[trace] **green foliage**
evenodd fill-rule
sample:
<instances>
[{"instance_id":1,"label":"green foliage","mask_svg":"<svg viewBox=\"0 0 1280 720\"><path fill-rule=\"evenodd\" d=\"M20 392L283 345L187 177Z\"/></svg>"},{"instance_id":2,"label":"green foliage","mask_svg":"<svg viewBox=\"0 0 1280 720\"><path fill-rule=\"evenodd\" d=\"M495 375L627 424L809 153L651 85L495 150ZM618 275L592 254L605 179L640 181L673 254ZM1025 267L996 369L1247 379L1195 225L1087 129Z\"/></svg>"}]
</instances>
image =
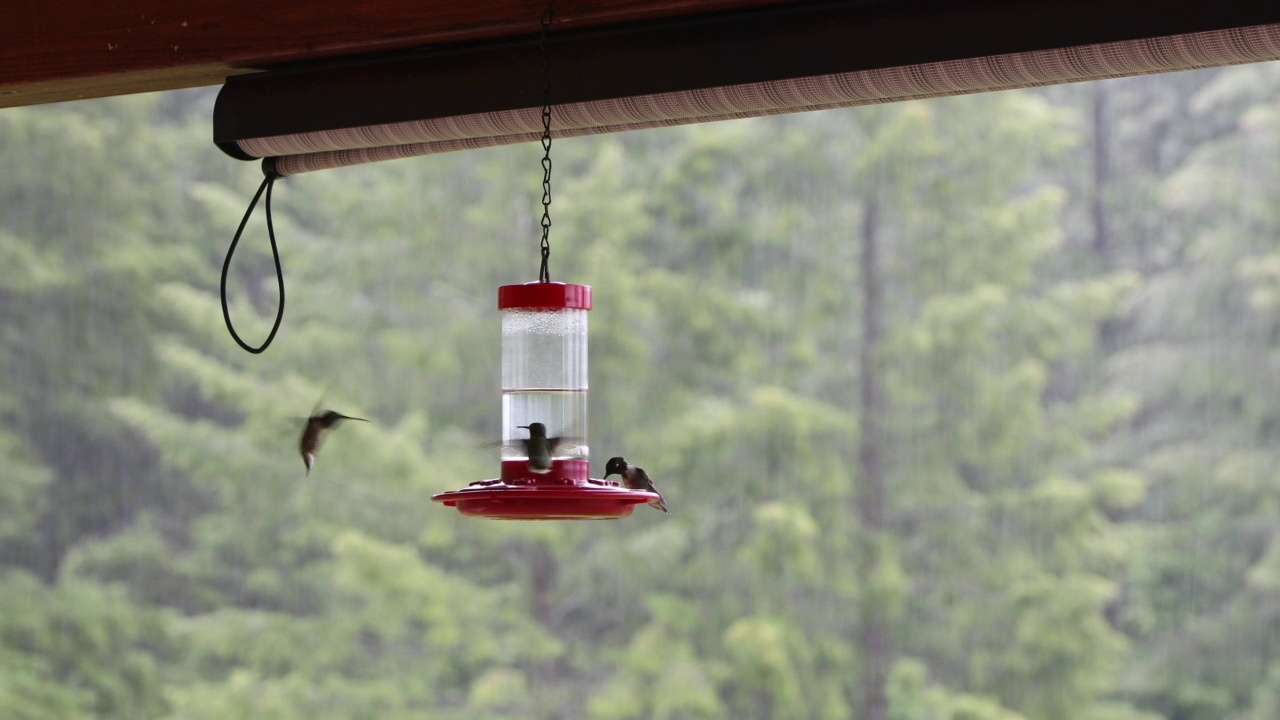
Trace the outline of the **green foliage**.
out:
<instances>
[{"instance_id":1,"label":"green foliage","mask_svg":"<svg viewBox=\"0 0 1280 720\"><path fill-rule=\"evenodd\" d=\"M1007 709L989 697L952 693L942 688L930 685L926 665L918 660L909 658L898 661L893 668L888 688L891 705L891 720L1025 720L1025 716Z\"/></svg>"},{"instance_id":2,"label":"green foliage","mask_svg":"<svg viewBox=\"0 0 1280 720\"><path fill-rule=\"evenodd\" d=\"M889 631L888 709L893 720L1259 720L1277 715L1280 570L1277 345L1280 341L1279 72L1254 67L557 141L553 279L593 284L591 440L598 461L619 453L646 467L668 500L670 517L643 507L619 523L491 523L466 519L431 502L431 494L494 475L499 348L493 286L530 279L536 266L537 153L532 146L484 150L291 178L278 183L274 206L290 300L281 333L265 356L244 355L225 336L216 288L223 252L257 178L207 143L208 91L0 111L0 353L0 568L0 718L594 718L859 718L862 617L881 617ZM275 313L275 278L258 215L231 265L230 310L245 337L263 338ZM862 368L863 232L881 237L884 341ZM860 513L860 436L869 425L882 437L886 516L869 532ZM319 404L373 420L337 430L308 477L296 450L301 419ZM1090 100L1107 94L1111 185L1091 188ZM874 418L859 411L864 373L879 372L886 393ZM1088 234L1092 209L1106 213L1113 240L1104 249Z\"/></svg>"},{"instance_id":3,"label":"green foliage","mask_svg":"<svg viewBox=\"0 0 1280 720\"><path fill-rule=\"evenodd\" d=\"M23 571L9 570L0 577L0 653L0 694L6 716L21 720L44 718L152 718L161 716L167 708L160 675L160 659L171 652L164 614L131 604L122 592L66 580L49 589Z\"/></svg>"}]
</instances>

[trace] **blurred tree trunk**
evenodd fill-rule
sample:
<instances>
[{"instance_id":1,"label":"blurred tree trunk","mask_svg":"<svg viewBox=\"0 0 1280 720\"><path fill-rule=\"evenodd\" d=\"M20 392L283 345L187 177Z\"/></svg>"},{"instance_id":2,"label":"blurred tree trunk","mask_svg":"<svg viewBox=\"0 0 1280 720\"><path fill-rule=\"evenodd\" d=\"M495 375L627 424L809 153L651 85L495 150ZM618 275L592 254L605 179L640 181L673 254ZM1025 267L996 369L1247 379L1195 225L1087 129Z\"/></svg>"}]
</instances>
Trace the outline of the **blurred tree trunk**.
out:
<instances>
[{"instance_id":1,"label":"blurred tree trunk","mask_svg":"<svg viewBox=\"0 0 1280 720\"><path fill-rule=\"evenodd\" d=\"M1093 251L1098 266L1104 274L1117 270L1117 261L1109 215L1110 211L1111 154L1110 139L1112 122L1109 98L1110 90L1106 81L1094 82L1090 108L1092 145L1092 188L1090 200L1093 235ZM1102 347L1106 352L1116 347L1120 337L1123 321L1119 318L1109 318L1100 325L1099 334Z\"/></svg>"},{"instance_id":2,"label":"blurred tree trunk","mask_svg":"<svg viewBox=\"0 0 1280 720\"><path fill-rule=\"evenodd\" d=\"M878 361L884 330L884 314L879 261L879 207L873 194L865 201L861 239L860 272L863 292L862 303L862 340L860 354L860 409L859 482L857 500L863 545L861 577L875 578L881 558L881 538L885 531L885 487L883 455L885 437L884 416L886 410L884 380ZM865 720L885 720L887 716L886 684L890 659L890 642L887 611L879 597L874 595L862 603L859 627L859 641L862 664L862 710L859 716Z\"/></svg>"},{"instance_id":3,"label":"blurred tree trunk","mask_svg":"<svg viewBox=\"0 0 1280 720\"><path fill-rule=\"evenodd\" d=\"M1093 229L1093 245L1095 253L1104 266L1110 267L1113 254L1111 234L1108 221L1107 200L1110 169L1109 140L1110 127L1108 113L1108 89L1105 82L1096 82L1093 89L1091 113L1092 157L1092 174L1093 184L1091 196L1091 213Z\"/></svg>"}]
</instances>

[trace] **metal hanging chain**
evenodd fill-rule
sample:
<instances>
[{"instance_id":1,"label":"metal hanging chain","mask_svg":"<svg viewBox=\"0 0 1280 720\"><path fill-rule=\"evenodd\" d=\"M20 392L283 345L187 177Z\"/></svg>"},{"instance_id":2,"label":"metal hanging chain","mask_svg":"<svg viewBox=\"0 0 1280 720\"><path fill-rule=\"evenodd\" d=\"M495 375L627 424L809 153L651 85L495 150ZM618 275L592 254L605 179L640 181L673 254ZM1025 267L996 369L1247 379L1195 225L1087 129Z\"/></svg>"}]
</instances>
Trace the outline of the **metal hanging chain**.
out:
<instances>
[{"instance_id":1,"label":"metal hanging chain","mask_svg":"<svg viewBox=\"0 0 1280 720\"><path fill-rule=\"evenodd\" d=\"M551 135L550 62L548 46L548 32L554 16L554 0L550 0L541 19L541 49L543 61L543 94L544 104L542 112L543 130L541 141L544 152L542 166L544 171L543 182L543 215L541 221L541 261L539 273L539 282L550 282L550 277L548 263L550 254L549 235L551 224L549 209L551 202L551 180L552 164L550 153L552 139Z\"/></svg>"}]
</instances>

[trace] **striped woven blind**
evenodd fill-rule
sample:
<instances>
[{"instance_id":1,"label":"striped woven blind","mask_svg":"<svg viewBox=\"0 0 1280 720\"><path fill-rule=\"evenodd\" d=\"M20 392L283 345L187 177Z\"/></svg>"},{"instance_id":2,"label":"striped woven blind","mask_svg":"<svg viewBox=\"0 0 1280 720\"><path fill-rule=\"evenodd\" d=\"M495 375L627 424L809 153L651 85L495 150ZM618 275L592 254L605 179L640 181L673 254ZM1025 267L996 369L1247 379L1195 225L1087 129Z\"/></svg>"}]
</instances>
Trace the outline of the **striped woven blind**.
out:
<instances>
[{"instance_id":1,"label":"striped woven blind","mask_svg":"<svg viewBox=\"0 0 1280 720\"><path fill-rule=\"evenodd\" d=\"M860 71L558 105L553 110L553 134L560 138L927 98L1275 60L1280 58L1280 23L1246 27ZM247 156L275 159L275 171L282 176L393 159L535 141L542 135L541 107L240 140L235 143Z\"/></svg>"}]
</instances>

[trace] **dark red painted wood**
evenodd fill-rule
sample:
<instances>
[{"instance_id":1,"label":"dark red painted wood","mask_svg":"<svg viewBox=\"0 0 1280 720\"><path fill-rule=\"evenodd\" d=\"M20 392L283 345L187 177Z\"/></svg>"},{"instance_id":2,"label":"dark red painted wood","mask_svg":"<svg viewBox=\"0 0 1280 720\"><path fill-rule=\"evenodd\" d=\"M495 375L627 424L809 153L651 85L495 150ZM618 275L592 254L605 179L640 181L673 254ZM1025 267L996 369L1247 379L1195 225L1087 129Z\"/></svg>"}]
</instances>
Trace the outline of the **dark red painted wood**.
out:
<instances>
[{"instance_id":1,"label":"dark red painted wood","mask_svg":"<svg viewBox=\"0 0 1280 720\"><path fill-rule=\"evenodd\" d=\"M6 3L0 15L0 107L93 96L220 83L228 74L288 62L532 34L537 33L545 0L373 0L322 2L309 0L18 0ZM558 0L556 27L582 27L785 3L794 0Z\"/></svg>"}]
</instances>

